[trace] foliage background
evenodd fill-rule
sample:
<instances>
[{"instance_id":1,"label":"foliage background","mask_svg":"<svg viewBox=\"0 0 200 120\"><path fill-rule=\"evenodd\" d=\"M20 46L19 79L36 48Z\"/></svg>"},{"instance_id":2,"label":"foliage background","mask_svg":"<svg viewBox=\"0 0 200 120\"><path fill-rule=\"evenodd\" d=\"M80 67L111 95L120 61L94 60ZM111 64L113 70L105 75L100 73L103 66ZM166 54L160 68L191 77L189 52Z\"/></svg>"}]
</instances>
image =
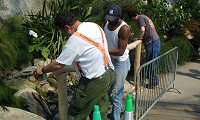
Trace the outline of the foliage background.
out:
<instances>
[{"instance_id":1,"label":"foliage background","mask_svg":"<svg viewBox=\"0 0 200 120\"><path fill-rule=\"evenodd\" d=\"M200 42L199 16L200 8L197 0L193 1L185 0L180 1L174 4L172 8L167 4L166 5L166 0L151 0L148 5L141 4L140 0L81 0L77 1L71 0L43 0L43 9L37 13L33 13L29 10L29 15L23 19L19 16L14 17L4 21L4 25L1 29L0 34L0 47L1 51L0 68L1 70L12 69L18 67L25 62L32 62L32 53L34 58L39 57L54 59L59 55L63 47L67 40L68 36L62 34L54 25L54 21L55 17L59 11L64 10L69 10L73 12L77 17L81 21L89 21L97 23L103 27L105 20L105 14L106 10L110 4L115 3L119 4L123 8L123 13L122 17L131 27L132 35L130 39L130 42L134 41L134 38L138 38L139 34L139 29L138 25L134 23L127 13L133 9L140 10L141 13L150 16L156 27L161 38L162 42L162 53L167 50L172 49L170 43L175 43L180 44L185 43L187 49L181 50L182 51L188 50L190 52L185 52L187 59L182 59L183 56L179 56L179 60L190 60L194 53L196 53L198 47ZM183 37L185 28L188 28L192 33L195 39L189 40ZM29 29L35 31L39 36L36 38L28 36ZM167 35L168 37L167 39L162 36ZM175 41L181 41L179 42L173 42ZM179 62L181 64L185 62ZM192 52L191 50L196 51Z\"/></svg>"},{"instance_id":2,"label":"foliage background","mask_svg":"<svg viewBox=\"0 0 200 120\"><path fill-rule=\"evenodd\" d=\"M17 107L23 107L23 100L18 100L13 97L13 95L16 91L7 87L3 83L3 78L1 72L4 71L8 71L12 70L16 68L21 69L24 64L32 65L33 58L40 57L55 59L59 55L69 36L63 34L53 25L55 17L59 11L64 10L69 10L73 12L77 17L81 21L89 21L97 23L103 27L105 20L105 13L108 6L113 3L117 3L122 7L123 11L122 19L130 25L132 34L129 42L134 42L134 38L138 38L139 34L139 26L131 20L127 13L133 9L140 10L141 13L150 16L156 27L161 38L162 42L161 54L177 46L178 46L179 56L178 63L181 65L188 61L190 61L197 51L197 49L200 45L200 8L198 0L182 0L175 4L173 8L168 8L165 0L161 0L159 1L153 0L147 5L141 4L140 0L43 0L43 9L37 13L34 13L30 11L28 16L24 17L19 16L15 16L3 21L0 21L4 24L0 28L1 29L0 34L0 105L7 105ZM194 37L192 40L188 40L184 35L184 31L186 28L191 31L191 32ZM37 39L28 35L29 30L34 30L38 35ZM167 38L164 38L164 35L167 35Z\"/></svg>"}]
</instances>

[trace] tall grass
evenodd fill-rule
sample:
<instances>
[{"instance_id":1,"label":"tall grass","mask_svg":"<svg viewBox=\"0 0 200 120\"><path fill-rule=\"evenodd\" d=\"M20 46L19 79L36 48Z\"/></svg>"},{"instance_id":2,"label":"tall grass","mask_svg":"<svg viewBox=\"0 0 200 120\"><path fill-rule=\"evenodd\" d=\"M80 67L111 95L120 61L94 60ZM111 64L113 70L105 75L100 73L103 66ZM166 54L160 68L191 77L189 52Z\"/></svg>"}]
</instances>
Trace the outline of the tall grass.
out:
<instances>
[{"instance_id":1,"label":"tall grass","mask_svg":"<svg viewBox=\"0 0 200 120\"><path fill-rule=\"evenodd\" d=\"M18 16L14 16L4 21L4 25L1 29L0 34L0 56L1 54L0 61L0 69L9 70L14 68L18 68L23 63L27 63L32 57L30 53L28 51L28 35L25 29L23 29L21 18Z\"/></svg>"}]
</instances>

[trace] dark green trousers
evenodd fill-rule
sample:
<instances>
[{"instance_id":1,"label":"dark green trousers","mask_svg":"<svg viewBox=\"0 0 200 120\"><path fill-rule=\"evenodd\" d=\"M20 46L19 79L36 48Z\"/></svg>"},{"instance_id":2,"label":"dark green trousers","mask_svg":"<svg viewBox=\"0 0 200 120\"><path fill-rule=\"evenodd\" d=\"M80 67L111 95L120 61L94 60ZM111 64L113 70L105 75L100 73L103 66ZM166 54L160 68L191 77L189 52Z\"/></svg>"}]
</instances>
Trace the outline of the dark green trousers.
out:
<instances>
[{"instance_id":1,"label":"dark green trousers","mask_svg":"<svg viewBox=\"0 0 200 120\"><path fill-rule=\"evenodd\" d=\"M86 120L86 119L93 110L94 105L99 105L101 114L102 120L106 120L107 119L108 107L109 102L108 91L113 83L114 81L114 71L110 68L106 70L106 71L102 76L93 79L81 78L78 88L75 94L72 99L72 101L68 109L68 120Z\"/></svg>"}]
</instances>

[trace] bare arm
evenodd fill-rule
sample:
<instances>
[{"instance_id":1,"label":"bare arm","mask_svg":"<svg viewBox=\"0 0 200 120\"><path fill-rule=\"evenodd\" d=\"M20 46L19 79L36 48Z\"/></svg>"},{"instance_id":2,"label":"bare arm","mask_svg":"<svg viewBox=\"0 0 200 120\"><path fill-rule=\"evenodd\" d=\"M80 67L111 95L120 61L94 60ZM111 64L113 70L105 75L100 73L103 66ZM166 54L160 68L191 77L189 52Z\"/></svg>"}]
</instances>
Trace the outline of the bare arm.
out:
<instances>
[{"instance_id":1,"label":"bare arm","mask_svg":"<svg viewBox=\"0 0 200 120\"><path fill-rule=\"evenodd\" d=\"M58 63L55 59L53 62L43 67L38 67L36 70L36 76L41 75L44 73L47 73L56 71L61 69L66 65Z\"/></svg>"},{"instance_id":2,"label":"bare arm","mask_svg":"<svg viewBox=\"0 0 200 120\"><path fill-rule=\"evenodd\" d=\"M140 30L140 40L142 40L145 32L145 26L142 26Z\"/></svg>"},{"instance_id":3,"label":"bare arm","mask_svg":"<svg viewBox=\"0 0 200 120\"><path fill-rule=\"evenodd\" d=\"M126 25L125 25L121 27L118 34L119 41L118 42L118 48L116 49L109 49L109 53L112 55L120 56L123 55L128 43L128 41L130 34L130 28Z\"/></svg>"}]
</instances>

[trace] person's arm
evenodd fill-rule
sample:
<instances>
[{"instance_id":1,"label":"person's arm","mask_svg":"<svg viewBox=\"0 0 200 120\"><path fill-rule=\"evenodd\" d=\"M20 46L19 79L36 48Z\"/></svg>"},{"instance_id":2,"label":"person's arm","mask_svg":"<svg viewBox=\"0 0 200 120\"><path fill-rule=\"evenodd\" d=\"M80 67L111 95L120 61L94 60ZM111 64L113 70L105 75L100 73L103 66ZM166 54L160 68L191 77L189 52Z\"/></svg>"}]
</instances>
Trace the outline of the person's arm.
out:
<instances>
[{"instance_id":1,"label":"person's arm","mask_svg":"<svg viewBox=\"0 0 200 120\"><path fill-rule=\"evenodd\" d=\"M125 25L121 27L118 34L119 41L118 42L118 49L109 49L110 56L111 55L119 56L123 55L128 43L128 41L130 34L130 28L126 25Z\"/></svg>"},{"instance_id":2,"label":"person's arm","mask_svg":"<svg viewBox=\"0 0 200 120\"><path fill-rule=\"evenodd\" d=\"M142 26L140 29L140 40L142 40L145 32L145 26Z\"/></svg>"},{"instance_id":3,"label":"person's arm","mask_svg":"<svg viewBox=\"0 0 200 120\"><path fill-rule=\"evenodd\" d=\"M144 36L146 28L146 24L144 16L140 15L139 14L138 19L140 27L140 34L139 39L142 40Z\"/></svg>"},{"instance_id":4,"label":"person's arm","mask_svg":"<svg viewBox=\"0 0 200 120\"><path fill-rule=\"evenodd\" d=\"M43 67L39 67L36 69L36 73L35 73L37 78L38 75L42 75L42 74L56 71L61 69L66 65L58 63L55 59L53 62Z\"/></svg>"}]
</instances>

